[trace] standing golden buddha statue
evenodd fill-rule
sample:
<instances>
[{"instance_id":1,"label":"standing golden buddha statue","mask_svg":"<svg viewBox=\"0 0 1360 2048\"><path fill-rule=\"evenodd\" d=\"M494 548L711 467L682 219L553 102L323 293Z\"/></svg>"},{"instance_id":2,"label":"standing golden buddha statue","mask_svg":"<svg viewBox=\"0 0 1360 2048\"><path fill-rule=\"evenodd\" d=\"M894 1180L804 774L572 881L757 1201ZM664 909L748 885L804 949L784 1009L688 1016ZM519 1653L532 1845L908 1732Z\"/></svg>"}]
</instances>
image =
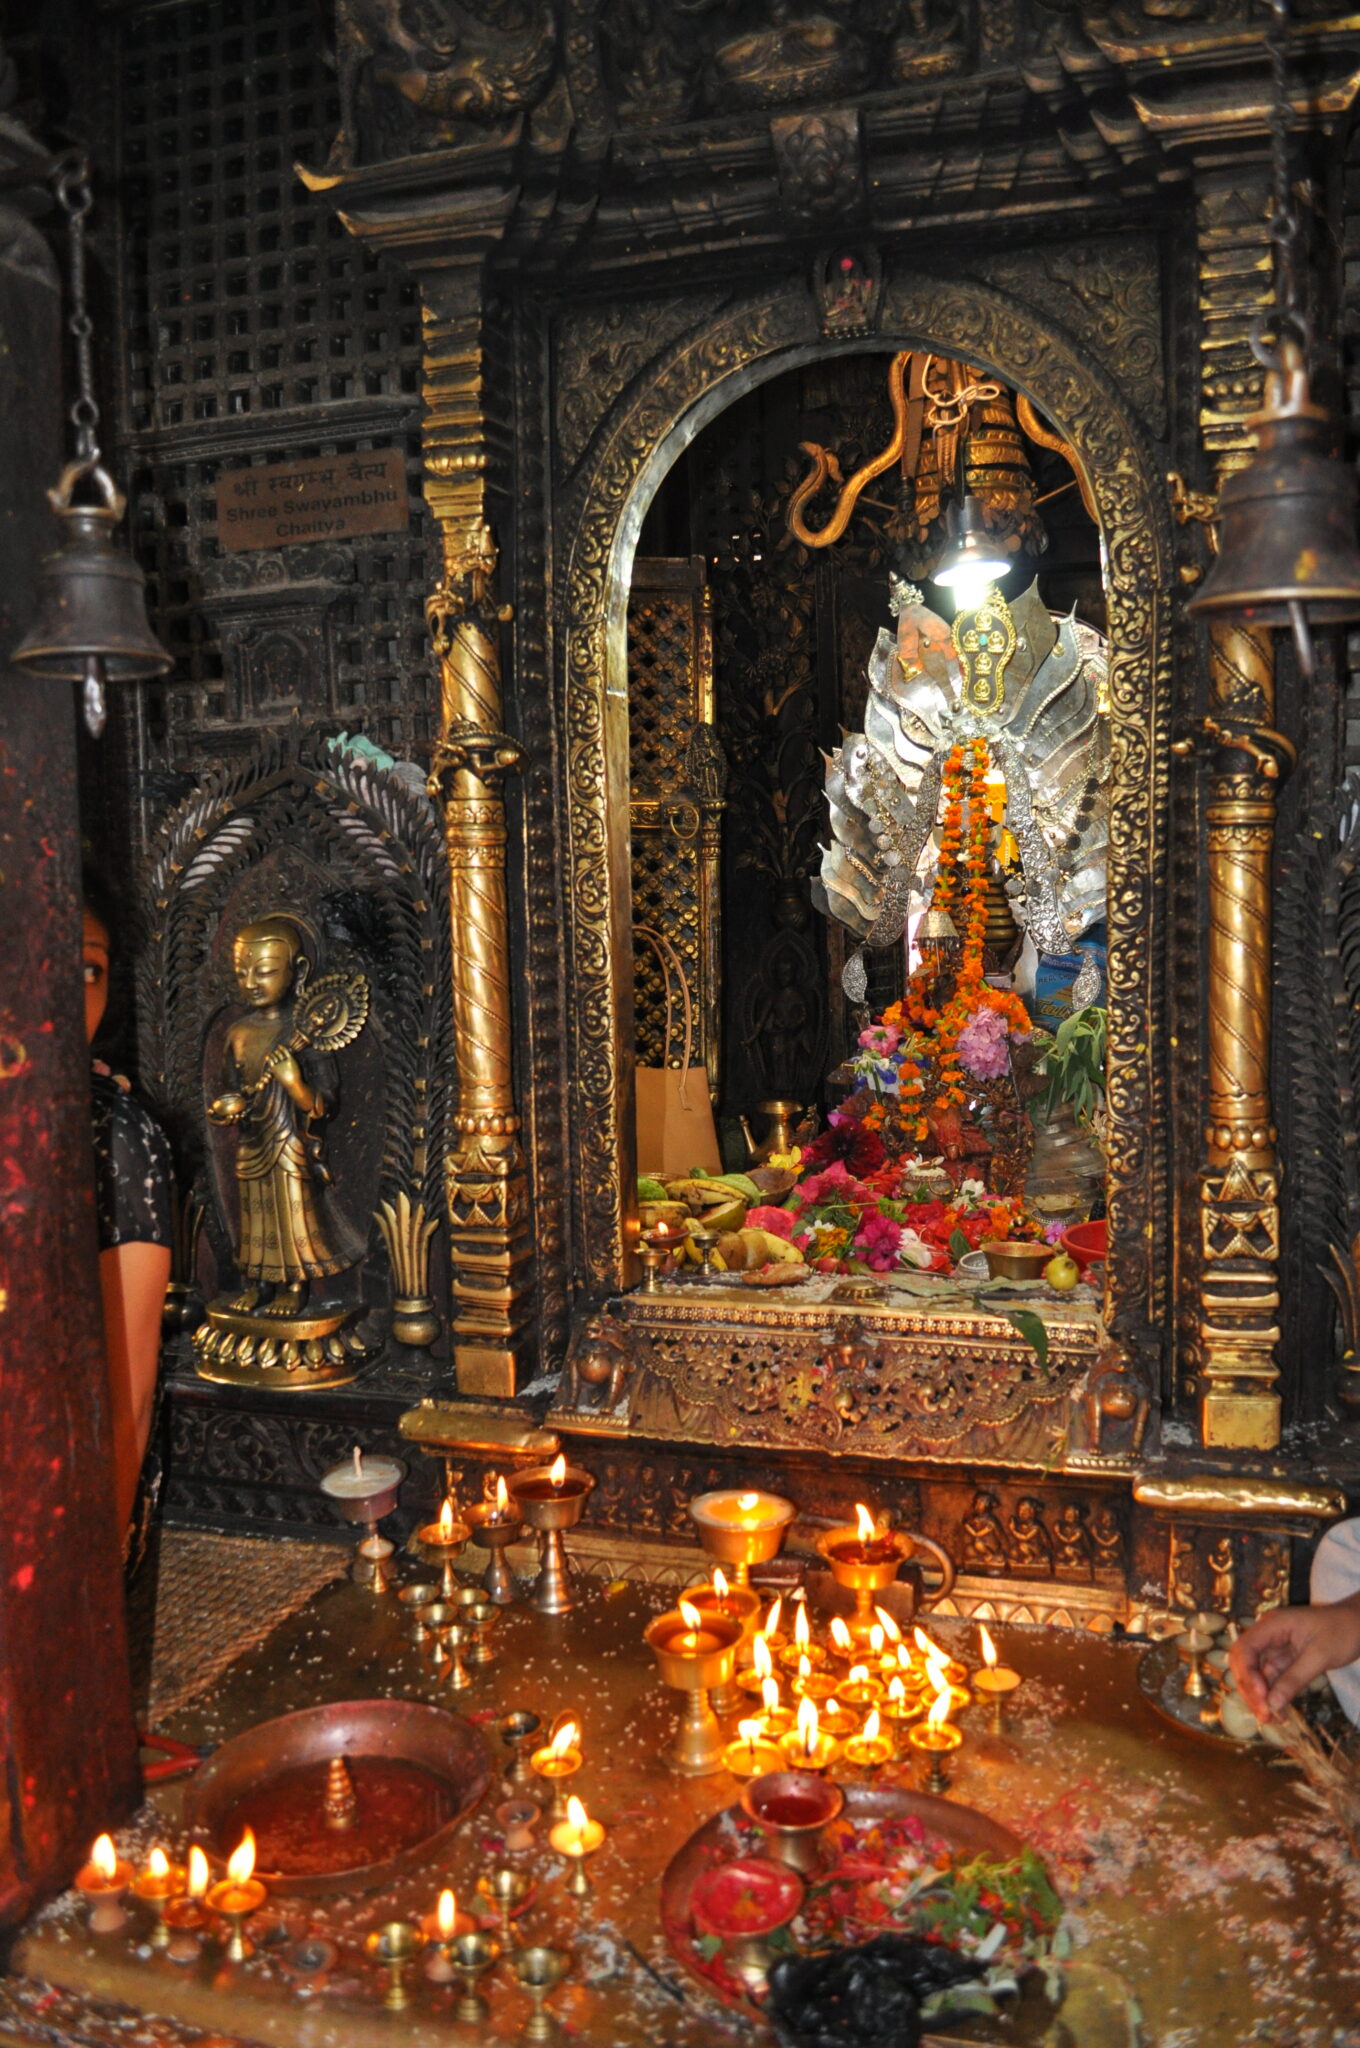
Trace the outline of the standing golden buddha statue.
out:
<instances>
[{"instance_id":1,"label":"standing golden buddha statue","mask_svg":"<svg viewBox=\"0 0 1360 2048\"><path fill-rule=\"evenodd\" d=\"M365 1246L327 1195L330 1180L318 1126L334 1108L337 1085L333 1054L357 1038L367 1019L370 992L363 975L332 975L309 985L310 965L301 928L294 920L276 914L242 928L233 939L232 965L244 1011L226 1030L220 1092L206 1106L211 1124L236 1131L234 1173L237 1196L236 1264L245 1288L213 1302L195 1342L200 1373L215 1379L279 1384L280 1375L296 1375L296 1384L331 1384L352 1377L367 1348L352 1326L360 1310L315 1295L314 1283L348 1271L363 1257Z\"/></svg>"}]
</instances>

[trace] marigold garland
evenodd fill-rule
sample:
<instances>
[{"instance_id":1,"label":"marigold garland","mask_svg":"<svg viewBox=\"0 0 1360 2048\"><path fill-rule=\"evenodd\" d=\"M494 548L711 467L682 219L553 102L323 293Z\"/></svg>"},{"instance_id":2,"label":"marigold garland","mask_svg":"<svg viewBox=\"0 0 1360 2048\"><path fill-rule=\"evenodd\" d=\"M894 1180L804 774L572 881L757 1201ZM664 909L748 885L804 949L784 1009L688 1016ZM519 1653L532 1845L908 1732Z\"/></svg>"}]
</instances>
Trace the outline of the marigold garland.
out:
<instances>
[{"instance_id":1,"label":"marigold garland","mask_svg":"<svg viewBox=\"0 0 1360 2048\"><path fill-rule=\"evenodd\" d=\"M947 911L960 935L961 954L952 992L942 1006L936 1003L938 973L932 960L923 960L911 975L903 1000L884 1012L883 1022L903 1033L904 1043L899 1069L899 1092L904 1108L914 1104L920 1112L913 1130L918 1142L929 1137L928 1112L960 1107L967 1101L967 1089L957 1048L958 1036L980 1008L994 1009L1004 1016L1010 1029L1023 1034L1032 1027L1023 1003L1011 992L991 987L984 979L983 960L991 823L986 786L989 755L985 740L976 736L966 745L955 745L946 758L943 773L944 808L933 907ZM934 1063L935 1093L926 1104L926 1066ZM965 852L965 794L968 809Z\"/></svg>"}]
</instances>

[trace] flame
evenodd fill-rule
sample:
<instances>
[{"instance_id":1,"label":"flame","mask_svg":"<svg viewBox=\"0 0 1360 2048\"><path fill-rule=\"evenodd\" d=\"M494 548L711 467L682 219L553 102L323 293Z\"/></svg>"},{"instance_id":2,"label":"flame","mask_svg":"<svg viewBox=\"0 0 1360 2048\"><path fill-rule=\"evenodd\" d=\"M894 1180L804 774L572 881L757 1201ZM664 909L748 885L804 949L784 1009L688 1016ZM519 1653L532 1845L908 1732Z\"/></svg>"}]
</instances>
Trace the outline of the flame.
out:
<instances>
[{"instance_id":1,"label":"flame","mask_svg":"<svg viewBox=\"0 0 1360 2048\"><path fill-rule=\"evenodd\" d=\"M934 1728L942 1727L949 1719L952 1697L951 1691L947 1688L938 1691L927 1712L927 1723Z\"/></svg>"},{"instance_id":2,"label":"flame","mask_svg":"<svg viewBox=\"0 0 1360 2048\"><path fill-rule=\"evenodd\" d=\"M993 1641L985 1626L980 1625L979 1632L979 1639L985 1664L990 1669L994 1669L998 1662L998 1654Z\"/></svg>"},{"instance_id":3,"label":"flame","mask_svg":"<svg viewBox=\"0 0 1360 2048\"><path fill-rule=\"evenodd\" d=\"M763 1707L767 1713L779 1712L780 1707L780 1689L778 1680L771 1675L762 1680L761 1690Z\"/></svg>"},{"instance_id":4,"label":"flame","mask_svg":"<svg viewBox=\"0 0 1360 2048\"><path fill-rule=\"evenodd\" d=\"M905 1703L906 1691L903 1679L900 1675L895 1675L890 1681L888 1687L888 1699L895 1703Z\"/></svg>"},{"instance_id":5,"label":"flame","mask_svg":"<svg viewBox=\"0 0 1360 2048\"><path fill-rule=\"evenodd\" d=\"M895 1645L902 1643L902 1631L893 1616L886 1609L876 1605L874 1611L888 1641Z\"/></svg>"},{"instance_id":6,"label":"flame","mask_svg":"<svg viewBox=\"0 0 1360 2048\"><path fill-rule=\"evenodd\" d=\"M701 1612L690 1602L681 1596L678 1602L678 1609L687 1629L691 1631L697 1630L701 1627L702 1619Z\"/></svg>"},{"instance_id":7,"label":"flame","mask_svg":"<svg viewBox=\"0 0 1360 2048\"><path fill-rule=\"evenodd\" d=\"M670 1234L669 1226L664 1219L658 1219L653 1229L653 1236L664 1238Z\"/></svg>"},{"instance_id":8,"label":"flame","mask_svg":"<svg viewBox=\"0 0 1360 2048\"><path fill-rule=\"evenodd\" d=\"M799 1605L795 1620L793 1632L795 1644L802 1650L810 1643L810 1627L805 1606Z\"/></svg>"},{"instance_id":9,"label":"flame","mask_svg":"<svg viewBox=\"0 0 1360 2048\"><path fill-rule=\"evenodd\" d=\"M947 1653L917 1625L914 1629L914 1640L917 1647L928 1660L932 1659L946 1663L949 1661Z\"/></svg>"},{"instance_id":10,"label":"flame","mask_svg":"<svg viewBox=\"0 0 1360 2048\"><path fill-rule=\"evenodd\" d=\"M772 1636L778 1633L779 1625L782 1615L782 1596L778 1596L772 1602L764 1623L764 1633L768 1636Z\"/></svg>"},{"instance_id":11,"label":"flame","mask_svg":"<svg viewBox=\"0 0 1360 2048\"><path fill-rule=\"evenodd\" d=\"M559 1455L553 1462L549 1471L550 1482L555 1489L559 1488L564 1484L567 1469L565 1455Z\"/></svg>"},{"instance_id":12,"label":"flame","mask_svg":"<svg viewBox=\"0 0 1360 2048\"><path fill-rule=\"evenodd\" d=\"M455 1892L451 1889L443 1889L439 1895L436 1911L436 1918L441 1940L447 1943L452 1939L456 1929L457 1915Z\"/></svg>"},{"instance_id":13,"label":"flame","mask_svg":"<svg viewBox=\"0 0 1360 2048\"><path fill-rule=\"evenodd\" d=\"M495 1510L498 1515L507 1512L509 1508L509 1498L504 1476L498 1475L496 1484L495 1503Z\"/></svg>"},{"instance_id":14,"label":"flame","mask_svg":"<svg viewBox=\"0 0 1360 2048\"><path fill-rule=\"evenodd\" d=\"M112 1883L117 1873L118 1858L110 1834L104 1833L99 1836L93 1846L90 1859L92 1865L99 1878L106 1884Z\"/></svg>"},{"instance_id":15,"label":"flame","mask_svg":"<svg viewBox=\"0 0 1360 2048\"><path fill-rule=\"evenodd\" d=\"M913 1662L912 1653L905 1643L899 1643L897 1647L897 1661L900 1669L910 1674L913 1670Z\"/></svg>"},{"instance_id":16,"label":"flame","mask_svg":"<svg viewBox=\"0 0 1360 2048\"><path fill-rule=\"evenodd\" d=\"M767 1641L762 1633L757 1632L753 1639L752 1646L753 1667L758 1677L764 1680L772 1675L773 1665Z\"/></svg>"},{"instance_id":17,"label":"flame","mask_svg":"<svg viewBox=\"0 0 1360 2048\"><path fill-rule=\"evenodd\" d=\"M884 1647L885 1639L884 1632L880 1625L876 1623L871 1626L869 1637L869 1646L875 1657L881 1657Z\"/></svg>"},{"instance_id":18,"label":"flame","mask_svg":"<svg viewBox=\"0 0 1360 2048\"><path fill-rule=\"evenodd\" d=\"M874 1540L876 1529L874 1518L867 1507L861 1503L856 1503L855 1510L859 1541L864 1544L869 1544Z\"/></svg>"},{"instance_id":19,"label":"flame","mask_svg":"<svg viewBox=\"0 0 1360 2048\"><path fill-rule=\"evenodd\" d=\"M248 1826L244 1831L241 1843L228 1859L227 1868L228 1876L233 1884L244 1885L251 1879L255 1865L256 1849L255 1836Z\"/></svg>"},{"instance_id":20,"label":"flame","mask_svg":"<svg viewBox=\"0 0 1360 2048\"><path fill-rule=\"evenodd\" d=\"M739 1494L736 1504L740 1512L749 1513L757 1507L760 1495L754 1491Z\"/></svg>"},{"instance_id":21,"label":"flame","mask_svg":"<svg viewBox=\"0 0 1360 2048\"><path fill-rule=\"evenodd\" d=\"M873 1742L879 1738L881 1726L881 1719L877 1708L872 1708L867 1715L862 1730L862 1737L867 1742Z\"/></svg>"},{"instance_id":22,"label":"flame","mask_svg":"<svg viewBox=\"0 0 1360 2048\"><path fill-rule=\"evenodd\" d=\"M188 1858L186 1888L189 1898L198 1899L202 1897L208 1888L210 1873L207 1857L199 1845L195 1844L190 1847Z\"/></svg>"},{"instance_id":23,"label":"flame","mask_svg":"<svg viewBox=\"0 0 1360 2048\"><path fill-rule=\"evenodd\" d=\"M571 1795L567 1802L567 1822L576 1832L579 1837L583 1835L589 1818L583 1803L576 1795Z\"/></svg>"},{"instance_id":24,"label":"flame","mask_svg":"<svg viewBox=\"0 0 1360 2048\"><path fill-rule=\"evenodd\" d=\"M148 1876L157 1879L163 1879L168 1876L170 1867L165 1851L160 1846L154 1846L150 1852L148 1863Z\"/></svg>"},{"instance_id":25,"label":"flame","mask_svg":"<svg viewBox=\"0 0 1360 2048\"><path fill-rule=\"evenodd\" d=\"M453 1500L447 1495L443 1502L438 1520L439 1540L442 1544L451 1542L454 1524Z\"/></svg>"},{"instance_id":26,"label":"flame","mask_svg":"<svg viewBox=\"0 0 1360 2048\"><path fill-rule=\"evenodd\" d=\"M712 1580L713 1589L718 1598L725 1601L729 1592L729 1587L725 1575L720 1568L715 1567Z\"/></svg>"},{"instance_id":27,"label":"flame","mask_svg":"<svg viewBox=\"0 0 1360 2048\"><path fill-rule=\"evenodd\" d=\"M843 1617L835 1616L830 1625L830 1637L838 1651L848 1653L853 1649L852 1638Z\"/></svg>"},{"instance_id":28,"label":"flame","mask_svg":"<svg viewBox=\"0 0 1360 2048\"><path fill-rule=\"evenodd\" d=\"M829 1717L841 1714L842 1710L837 1699L833 1696L826 1702L826 1712Z\"/></svg>"},{"instance_id":29,"label":"flame","mask_svg":"<svg viewBox=\"0 0 1360 2048\"><path fill-rule=\"evenodd\" d=\"M758 1718L738 1720L738 1733L741 1740L749 1747L753 1746L759 1738L761 1733L761 1724Z\"/></svg>"},{"instance_id":30,"label":"flame","mask_svg":"<svg viewBox=\"0 0 1360 2048\"><path fill-rule=\"evenodd\" d=\"M551 1755L558 1757L564 1756L575 1747L579 1734L578 1724L568 1717L551 1736L548 1746Z\"/></svg>"},{"instance_id":31,"label":"flame","mask_svg":"<svg viewBox=\"0 0 1360 2048\"><path fill-rule=\"evenodd\" d=\"M867 1665L861 1663L852 1666L848 1675L848 1683L866 1683L870 1676Z\"/></svg>"},{"instance_id":32,"label":"flame","mask_svg":"<svg viewBox=\"0 0 1360 2048\"><path fill-rule=\"evenodd\" d=\"M800 1747L806 1757L815 1754L819 1731L819 1717L817 1705L811 1698L804 1697L799 1706L796 1719Z\"/></svg>"},{"instance_id":33,"label":"flame","mask_svg":"<svg viewBox=\"0 0 1360 2048\"><path fill-rule=\"evenodd\" d=\"M809 1658L804 1654L799 1657L797 1669L797 1676L800 1681L806 1681L811 1675L812 1668Z\"/></svg>"}]
</instances>

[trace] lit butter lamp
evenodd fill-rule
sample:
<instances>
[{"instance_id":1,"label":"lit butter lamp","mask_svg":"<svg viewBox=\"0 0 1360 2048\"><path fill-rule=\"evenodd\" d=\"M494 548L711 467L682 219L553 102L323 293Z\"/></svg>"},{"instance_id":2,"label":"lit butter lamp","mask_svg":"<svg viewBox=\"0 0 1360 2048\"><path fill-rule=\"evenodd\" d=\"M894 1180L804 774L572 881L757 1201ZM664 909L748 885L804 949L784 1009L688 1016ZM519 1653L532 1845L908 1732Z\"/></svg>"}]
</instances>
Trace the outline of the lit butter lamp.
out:
<instances>
[{"instance_id":1,"label":"lit butter lamp","mask_svg":"<svg viewBox=\"0 0 1360 2048\"><path fill-rule=\"evenodd\" d=\"M771 1561L781 1548L786 1530L798 1511L786 1498L754 1490L740 1491L712 1491L691 1499L689 1510L704 1548L719 1564L732 1567L737 1588L748 1589L750 1566Z\"/></svg>"},{"instance_id":2,"label":"lit butter lamp","mask_svg":"<svg viewBox=\"0 0 1360 2048\"><path fill-rule=\"evenodd\" d=\"M585 1860L600 1848L605 1838L605 1829L600 1822L591 1818L581 1800L572 1794L567 1801L567 1817L551 1828L549 1838L551 1847L570 1861L571 1868L564 1888L578 1898L587 1894L591 1888Z\"/></svg>"},{"instance_id":3,"label":"lit butter lamp","mask_svg":"<svg viewBox=\"0 0 1360 2048\"><path fill-rule=\"evenodd\" d=\"M711 1688L731 1683L737 1649L743 1634L742 1624L730 1616L713 1612L706 1617L684 1596L676 1608L653 1619L643 1634L655 1656L662 1683L684 1694L685 1708L673 1741L662 1754L669 1767L682 1775L708 1775L722 1768L724 1742L709 1697Z\"/></svg>"},{"instance_id":4,"label":"lit butter lamp","mask_svg":"<svg viewBox=\"0 0 1360 2048\"><path fill-rule=\"evenodd\" d=\"M771 1675L761 1683L762 1711L758 1718L761 1736L768 1741L775 1742L794 1725L794 1711L782 1704L778 1680Z\"/></svg>"},{"instance_id":5,"label":"lit butter lamp","mask_svg":"<svg viewBox=\"0 0 1360 2048\"><path fill-rule=\"evenodd\" d=\"M523 1525L518 1513L511 1503L504 1477L498 1474L492 1499L466 1509L465 1517L473 1543L489 1553L489 1562L482 1584L489 1598L498 1606L510 1606L516 1598L516 1582L505 1557L505 1551L521 1534Z\"/></svg>"},{"instance_id":6,"label":"lit butter lamp","mask_svg":"<svg viewBox=\"0 0 1360 2048\"><path fill-rule=\"evenodd\" d=\"M856 1769L874 1771L892 1759L894 1752L893 1738L883 1731L881 1716L877 1708L871 1708L866 1717L861 1731L847 1738L843 1745L843 1760Z\"/></svg>"},{"instance_id":7,"label":"lit butter lamp","mask_svg":"<svg viewBox=\"0 0 1360 2048\"><path fill-rule=\"evenodd\" d=\"M791 1691L795 1699L810 1698L820 1703L831 1697L837 1689L837 1681L834 1675L824 1668L814 1669L807 1656L803 1655L799 1659L791 1684Z\"/></svg>"},{"instance_id":8,"label":"lit butter lamp","mask_svg":"<svg viewBox=\"0 0 1360 2048\"><path fill-rule=\"evenodd\" d=\"M449 1604L458 1588L454 1573L454 1562L463 1549L469 1537L469 1530L458 1514L452 1496L444 1498L438 1518L417 1528L416 1541L418 1552L424 1561L441 1568L441 1601Z\"/></svg>"},{"instance_id":9,"label":"lit butter lamp","mask_svg":"<svg viewBox=\"0 0 1360 2048\"><path fill-rule=\"evenodd\" d=\"M515 1477L508 1488L517 1514L538 1534L540 1546L540 1569L530 1598L541 1613L556 1615L569 1611L575 1605L563 1532L577 1525L595 1483L592 1475L582 1469L568 1466L565 1457L559 1455L550 1466L533 1468Z\"/></svg>"},{"instance_id":10,"label":"lit butter lamp","mask_svg":"<svg viewBox=\"0 0 1360 2048\"><path fill-rule=\"evenodd\" d=\"M196 1961L203 1950L199 1935L210 1924L204 1901L211 1879L208 1861L202 1848L196 1843L189 1848L183 1891L171 1898L163 1909L163 1921L170 1933L165 1953L171 1961L186 1965Z\"/></svg>"},{"instance_id":11,"label":"lit butter lamp","mask_svg":"<svg viewBox=\"0 0 1360 2048\"><path fill-rule=\"evenodd\" d=\"M103 1935L119 1932L125 1925L127 1917L121 1900L134 1879L133 1865L117 1855L111 1836L106 1833L100 1835L93 1845L89 1859L76 1874L75 1885L89 1904L89 1925L92 1932Z\"/></svg>"},{"instance_id":12,"label":"lit butter lamp","mask_svg":"<svg viewBox=\"0 0 1360 2048\"><path fill-rule=\"evenodd\" d=\"M916 1543L905 1532L879 1527L868 1507L859 1502L855 1507L856 1525L830 1529L817 1539L817 1548L828 1564L837 1583L854 1594L855 1609L846 1626L857 1645L867 1646L874 1623L874 1595L883 1593L896 1579L899 1567L912 1554Z\"/></svg>"},{"instance_id":13,"label":"lit butter lamp","mask_svg":"<svg viewBox=\"0 0 1360 2048\"><path fill-rule=\"evenodd\" d=\"M888 1681L887 1692L880 1711L900 1741L902 1731L911 1723L919 1719L925 1711L925 1703L918 1689L909 1690L903 1674L898 1671Z\"/></svg>"},{"instance_id":14,"label":"lit butter lamp","mask_svg":"<svg viewBox=\"0 0 1360 2048\"><path fill-rule=\"evenodd\" d=\"M928 1681L932 1690L938 1690L941 1682L947 1683L952 1696L951 1711L970 1705L971 1697L968 1687L970 1675L966 1666L951 1656L919 1627L914 1630L915 1643L925 1662ZM937 1669L941 1675L939 1680L936 1676Z\"/></svg>"},{"instance_id":15,"label":"lit butter lamp","mask_svg":"<svg viewBox=\"0 0 1360 2048\"><path fill-rule=\"evenodd\" d=\"M782 1752L774 1743L764 1738L762 1717L752 1717L739 1720L737 1739L728 1743L723 1752L723 1765L733 1776L749 1778L780 1770L783 1766Z\"/></svg>"},{"instance_id":16,"label":"lit butter lamp","mask_svg":"<svg viewBox=\"0 0 1360 2048\"><path fill-rule=\"evenodd\" d=\"M761 1630L769 1646L772 1651L780 1649L788 1639L787 1634L782 1625L784 1602L782 1595L773 1598Z\"/></svg>"},{"instance_id":17,"label":"lit butter lamp","mask_svg":"<svg viewBox=\"0 0 1360 2048\"><path fill-rule=\"evenodd\" d=\"M860 1663L852 1666L838 1689L838 1695L847 1705L864 1708L876 1705L883 1699L885 1689L883 1683L869 1668L867 1664Z\"/></svg>"},{"instance_id":18,"label":"lit butter lamp","mask_svg":"<svg viewBox=\"0 0 1360 2048\"><path fill-rule=\"evenodd\" d=\"M936 1693L923 1723L910 1727L907 1732L909 1745L931 1761L925 1789L941 1797L947 1792L949 1781L945 1768L944 1758L962 1745L962 1734L949 1718L953 1702L950 1688L944 1684Z\"/></svg>"},{"instance_id":19,"label":"lit butter lamp","mask_svg":"<svg viewBox=\"0 0 1360 2048\"><path fill-rule=\"evenodd\" d=\"M711 1585L689 1589L685 1598L698 1610L705 1621L716 1614L736 1621L741 1625L742 1635L735 1662L743 1662L748 1643L753 1643L756 1621L760 1611L759 1597L748 1587L730 1586L721 1567L715 1567ZM721 1716L737 1713L743 1703L734 1685L730 1683L713 1691L712 1702L714 1711Z\"/></svg>"},{"instance_id":20,"label":"lit butter lamp","mask_svg":"<svg viewBox=\"0 0 1360 2048\"><path fill-rule=\"evenodd\" d=\"M996 1647L985 1625L979 1625L979 1641L984 1663L973 1675L972 1684L975 1691L989 1701L991 1708L991 1727L993 1735L1000 1736L1003 1730L1003 1713L1006 1700L1023 1683L1020 1674L1000 1664Z\"/></svg>"},{"instance_id":21,"label":"lit butter lamp","mask_svg":"<svg viewBox=\"0 0 1360 2048\"><path fill-rule=\"evenodd\" d=\"M801 1659L805 1659L814 1669L826 1662L827 1655L825 1647L812 1641L811 1627L805 1603L799 1602L796 1607L791 1637L779 1651L779 1661L789 1672L798 1671Z\"/></svg>"},{"instance_id":22,"label":"lit butter lamp","mask_svg":"<svg viewBox=\"0 0 1360 2048\"><path fill-rule=\"evenodd\" d=\"M564 1781L580 1770L584 1757L579 1746L580 1728L575 1719L569 1716L561 1716L555 1725L548 1742L533 1752L530 1761L532 1771L542 1782L544 1792L550 1795L550 1812L553 1819L560 1820L567 1816L567 1796Z\"/></svg>"},{"instance_id":23,"label":"lit butter lamp","mask_svg":"<svg viewBox=\"0 0 1360 2048\"><path fill-rule=\"evenodd\" d=\"M267 1895L266 1886L253 1875L256 1855L255 1836L247 1826L241 1842L228 1859L226 1878L213 1885L205 1898L209 1910L227 1921L231 1931L225 1950L227 1960L243 1963L255 1952L245 1932L245 1923L265 1902Z\"/></svg>"},{"instance_id":24,"label":"lit butter lamp","mask_svg":"<svg viewBox=\"0 0 1360 2048\"><path fill-rule=\"evenodd\" d=\"M796 1771L818 1773L827 1770L840 1754L840 1744L827 1732L821 1728L818 1704L810 1698L804 1698L799 1704L795 1726L779 1740L785 1766Z\"/></svg>"},{"instance_id":25,"label":"lit butter lamp","mask_svg":"<svg viewBox=\"0 0 1360 2048\"><path fill-rule=\"evenodd\" d=\"M163 1848L155 1845L150 1852L146 1868L135 1877L132 1887L133 1893L153 1910L154 1923L150 1938L150 1946L157 1951L168 1949L172 1934L166 1920L167 1908L185 1889L186 1875L184 1867L172 1864Z\"/></svg>"},{"instance_id":26,"label":"lit butter lamp","mask_svg":"<svg viewBox=\"0 0 1360 2048\"><path fill-rule=\"evenodd\" d=\"M472 1917L458 1909L454 1890L445 1887L439 1894L434 1913L424 1917L420 1926L431 1951L424 1967L429 1982L444 1984L453 1982L457 1974L456 1963L452 1953L452 1945L458 1935L476 1931L476 1924Z\"/></svg>"},{"instance_id":27,"label":"lit butter lamp","mask_svg":"<svg viewBox=\"0 0 1360 2048\"><path fill-rule=\"evenodd\" d=\"M773 1661L768 1637L763 1630L758 1630L751 1639L752 1662L737 1674L736 1683L740 1689L755 1698L761 1697L765 1680L773 1676Z\"/></svg>"},{"instance_id":28,"label":"lit butter lamp","mask_svg":"<svg viewBox=\"0 0 1360 2048\"><path fill-rule=\"evenodd\" d=\"M838 1740L855 1733L860 1726L860 1718L854 1711L842 1705L833 1694L819 1708L821 1729Z\"/></svg>"}]
</instances>

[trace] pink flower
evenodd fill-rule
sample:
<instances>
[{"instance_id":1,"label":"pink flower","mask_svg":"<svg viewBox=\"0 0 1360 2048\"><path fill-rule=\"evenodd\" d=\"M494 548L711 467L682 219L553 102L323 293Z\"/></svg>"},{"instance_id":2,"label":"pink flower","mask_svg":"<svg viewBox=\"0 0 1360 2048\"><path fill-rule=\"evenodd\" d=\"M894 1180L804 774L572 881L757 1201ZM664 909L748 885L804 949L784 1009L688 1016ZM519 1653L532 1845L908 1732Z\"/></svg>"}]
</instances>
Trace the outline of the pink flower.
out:
<instances>
[{"instance_id":1,"label":"pink flower","mask_svg":"<svg viewBox=\"0 0 1360 2048\"><path fill-rule=\"evenodd\" d=\"M901 1033L893 1026L881 1022L867 1028L859 1034L858 1043L863 1050L886 1056L894 1052L901 1042Z\"/></svg>"},{"instance_id":2,"label":"pink flower","mask_svg":"<svg viewBox=\"0 0 1360 2048\"><path fill-rule=\"evenodd\" d=\"M819 1172L807 1176L794 1191L801 1205L808 1206L831 1200L850 1201L864 1198L864 1192L860 1183L851 1176L844 1162L837 1158Z\"/></svg>"},{"instance_id":3,"label":"pink flower","mask_svg":"<svg viewBox=\"0 0 1360 2048\"><path fill-rule=\"evenodd\" d=\"M786 1240L792 1240L794 1219L792 1212L782 1208L769 1205L760 1205L747 1210L745 1222L748 1227L764 1229Z\"/></svg>"},{"instance_id":4,"label":"pink flower","mask_svg":"<svg viewBox=\"0 0 1360 2048\"><path fill-rule=\"evenodd\" d=\"M1009 1064L1008 1027L1005 1017L998 1011L983 1005L973 1012L957 1037L957 1048L961 1064L978 1079L998 1079L1007 1072Z\"/></svg>"},{"instance_id":5,"label":"pink flower","mask_svg":"<svg viewBox=\"0 0 1360 2048\"><path fill-rule=\"evenodd\" d=\"M861 1257L874 1271L890 1271L896 1266L902 1235L901 1226L875 1209L866 1213L862 1218L854 1239L854 1247Z\"/></svg>"}]
</instances>

